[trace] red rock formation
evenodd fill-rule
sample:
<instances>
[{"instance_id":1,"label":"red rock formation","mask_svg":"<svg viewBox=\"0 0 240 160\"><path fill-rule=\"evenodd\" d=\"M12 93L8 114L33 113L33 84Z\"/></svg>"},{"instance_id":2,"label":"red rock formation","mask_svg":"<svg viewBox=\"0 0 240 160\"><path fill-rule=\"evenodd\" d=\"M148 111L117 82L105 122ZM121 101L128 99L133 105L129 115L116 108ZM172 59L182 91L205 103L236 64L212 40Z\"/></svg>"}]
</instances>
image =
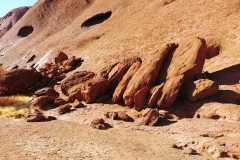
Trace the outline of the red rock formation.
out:
<instances>
[{"instance_id":1,"label":"red rock formation","mask_svg":"<svg viewBox=\"0 0 240 160\"><path fill-rule=\"evenodd\" d=\"M8 95L11 95L16 94L22 92L22 91L34 86L39 80L41 78L41 74L34 70L22 69L14 69L16 70L12 70L0 75L1 82L0 83L1 89L5 90L1 93L4 93Z\"/></svg>"},{"instance_id":2,"label":"red rock formation","mask_svg":"<svg viewBox=\"0 0 240 160\"><path fill-rule=\"evenodd\" d=\"M141 65L141 62L135 62L129 69L126 74L125 74L115 90L112 98L112 101L115 103L121 100L122 98L123 100L123 94L129 82L134 75Z\"/></svg>"},{"instance_id":3,"label":"red rock formation","mask_svg":"<svg viewBox=\"0 0 240 160\"><path fill-rule=\"evenodd\" d=\"M162 96L158 98L157 102L157 106L160 108L165 108L170 107L177 98L183 83L184 79L184 75L178 75L180 76L175 76L168 79L164 85L162 91Z\"/></svg>"},{"instance_id":4,"label":"red rock formation","mask_svg":"<svg viewBox=\"0 0 240 160\"><path fill-rule=\"evenodd\" d=\"M70 76L64 79L61 83L61 89L64 94L67 95L69 94L69 90L71 89L71 92L75 92L78 87L78 85L80 85L84 82L85 82L90 79L91 79L96 75L93 72L81 71L77 72L76 72Z\"/></svg>"},{"instance_id":5,"label":"red rock formation","mask_svg":"<svg viewBox=\"0 0 240 160\"><path fill-rule=\"evenodd\" d=\"M199 80L198 80L186 85L187 86L182 89L182 95L184 95L188 97L190 101L195 101L203 99L209 96L213 95L217 93L219 89L219 87L216 83L216 82L206 79L201 79Z\"/></svg>"},{"instance_id":6,"label":"red rock formation","mask_svg":"<svg viewBox=\"0 0 240 160\"><path fill-rule=\"evenodd\" d=\"M165 63L161 72L158 79L158 84L160 84L164 82L168 79L174 76L178 76L179 75L184 74L184 83L187 83L193 81L196 75L202 72L203 66L205 61L207 50L207 48L205 40L197 38L192 38L180 43L179 47L167 59L168 63Z\"/></svg>"},{"instance_id":7,"label":"red rock formation","mask_svg":"<svg viewBox=\"0 0 240 160\"><path fill-rule=\"evenodd\" d=\"M110 89L111 85L109 81L99 76L97 76L92 79L91 79L84 83L81 87L77 89L77 91L75 95L77 99L84 101L87 103L92 103L96 101L97 99L98 98L105 94Z\"/></svg>"},{"instance_id":8,"label":"red rock formation","mask_svg":"<svg viewBox=\"0 0 240 160\"><path fill-rule=\"evenodd\" d=\"M162 66L166 58L169 53L175 46L175 44L165 44L167 45L163 45L160 49L153 53L149 55L149 57L144 61L143 62L141 66L137 71L136 73L129 82L127 87L124 93L123 97L125 104L129 106L130 105L134 103L134 96L137 92L138 91L144 87L147 86L150 88L155 84L157 77Z\"/></svg>"}]
</instances>

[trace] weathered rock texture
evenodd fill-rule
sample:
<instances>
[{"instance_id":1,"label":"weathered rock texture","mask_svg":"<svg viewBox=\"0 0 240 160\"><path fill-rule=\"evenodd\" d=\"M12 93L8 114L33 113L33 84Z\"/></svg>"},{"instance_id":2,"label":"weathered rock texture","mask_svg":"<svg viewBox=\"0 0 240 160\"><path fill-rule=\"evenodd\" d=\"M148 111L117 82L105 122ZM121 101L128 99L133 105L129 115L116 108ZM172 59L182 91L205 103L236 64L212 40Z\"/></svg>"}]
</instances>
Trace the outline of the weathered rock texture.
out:
<instances>
[{"instance_id":1,"label":"weathered rock texture","mask_svg":"<svg viewBox=\"0 0 240 160\"><path fill-rule=\"evenodd\" d=\"M112 100L115 103L121 100L122 98L123 100L123 94L129 82L134 75L141 65L141 62L136 62L133 64L132 65L127 72L123 77L122 79L116 88L113 95Z\"/></svg>"},{"instance_id":2,"label":"weathered rock texture","mask_svg":"<svg viewBox=\"0 0 240 160\"><path fill-rule=\"evenodd\" d=\"M157 106L160 108L165 108L170 107L177 98L183 83L184 79L184 75L178 75L180 76L175 76L168 79L164 85L162 90L162 94L157 100Z\"/></svg>"},{"instance_id":3,"label":"weathered rock texture","mask_svg":"<svg viewBox=\"0 0 240 160\"><path fill-rule=\"evenodd\" d=\"M109 74L108 77L109 77L108 79L110 82L112 86L112 87L116 87L122 79L123 77L131 66L132 65L137 62L138 62L142 63L141 58L137 57L132 57L134 58L125 59L121 62L116 65Z\"/></svg>"},{"instance_id":4,"label":"weathered rock texture","mask_svg":"<svg viewBox=\"0 0 240 160\"><path fill-rule=\"evenodd\" d=\"M38 81L41 77L41 74L35 71L36 70L20 69L15 69L0 75L1 83L0 81L0 86L3 91L1 91L4 96L4 94L9 95L11 95L19 93L24 90L29 89L29 88L34 86L34 84L38 82Z\"/></svg>"},{"instance_id":5,"label":"weathered rock texture","mask_svg":"<svg viewBox=\"0 0 240 160\"><path fill-rule=\"evenodd\" d=\"M189 99L189 100L194 102L195 101L200 100L209 96L213 95L217 93L219 89L219 87L216 83L216 82L209 80L205 79L201 79L199 80L198 80L186 85L187 86L183 88L183 94L186 95Z\"/></svg>"},{"instance_id":6,"label":"weathered rock texture","mask_svg":"<svg viewBox=\"0 0 240 160\"><path fill-rule=\"evenodd\" d=\"M97 76L90 80L85 83L79 88L78 89L75 95L77 99L85 101L87 103L92 103L96 101L97 99L103 95L108 92L111 86L110 82L107 80L99 76Z\"/></svg>"},{"instance_id":7,"label":"weathered rock texture","mask_svg":"<svg viewBox=\"0 0 240 160\"><path fill-rule=\"evenodd\" d=\"M129 82L127 87L124 93L123 98L126 105L130 105L134 103L134 96L138 91L144 87L148 87L151 88L155 83L160 70L166 58L169 53L175 46L175 44L165 44L167 45L163 45L160 49L149 55L149 57L145 59L140 67L132 78Z\"/></svg>"},{"instance_id":8,"label":"weathered rock texture","mask_svg":"<svg viewBox=\"0 0 240 160\"><path fill-rule=\"evenodd\" d=\"M190 82L193 81L196 75L202 72L206 56L207 50L207 48L205 40L197 38L193 38L191 39L184 41L186 42L181 42L175 52L172 52L172 53L168 58L160 74L159 73L159 78L158 83L160 84L170 78L174 76L178 76L182 74L184 75L184 83Z\"/></svg>"},{"instance_id":9,"label":"weathered rock texture","mask_svg":"<svg viewBox=\"0 0 240 160\"><path fill-rule=\"evenodd\" d=\"M96 75L93 72L81 71L77 72L76 72L70 76L64 79L61 83L61 89L63 93L67 95L69 94L69 92L70 88L72 93L76 92L76 89L80 86L78 85L82 85L82 83L87 81L87 80L91 79Z\"/></svg>"}]
</instances>

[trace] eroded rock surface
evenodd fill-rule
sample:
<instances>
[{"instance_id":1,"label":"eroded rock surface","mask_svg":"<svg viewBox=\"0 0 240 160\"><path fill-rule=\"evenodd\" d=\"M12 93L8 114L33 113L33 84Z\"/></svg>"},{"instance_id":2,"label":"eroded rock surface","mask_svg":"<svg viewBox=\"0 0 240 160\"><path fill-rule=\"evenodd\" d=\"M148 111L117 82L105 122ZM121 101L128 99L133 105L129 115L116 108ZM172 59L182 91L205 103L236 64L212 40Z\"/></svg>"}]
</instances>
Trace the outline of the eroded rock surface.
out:
<instances>
[{"instance_id":1,"label":"eroded rock surface","mask_svg":"<svg viewBox=\"0 0 240 160\"><path fill-rule=\"evenodd\" d=\"M1 89L2 94L11 95L19 93L24 90L29 89L29 88L34 86L34 84L36 84L41 77L41 74L34 70L22 69L14 69L16 70L12 70L0 75L0 79L1 79L0 83Z\"/></svg>"},{"instance_id":2,"label":"eroded rock surface","mask_svg":"<svg viewBox=\"0 0 240 160\"><path fill-rule=\"evenodd\" d=\"M165 44L167 45L163 45L160 49L155 52L151 54L149 54L149 57L144 61L143 62L141 66L129 82L127 87L123 95L123 97L125 104L129 106L134 103L134 96L137 92L138 91L144 87L148 86L150 88L155 84L157 77L162 66L165 60L169 53L175 46L175 44Z\"/></svg>"}]
</instances>

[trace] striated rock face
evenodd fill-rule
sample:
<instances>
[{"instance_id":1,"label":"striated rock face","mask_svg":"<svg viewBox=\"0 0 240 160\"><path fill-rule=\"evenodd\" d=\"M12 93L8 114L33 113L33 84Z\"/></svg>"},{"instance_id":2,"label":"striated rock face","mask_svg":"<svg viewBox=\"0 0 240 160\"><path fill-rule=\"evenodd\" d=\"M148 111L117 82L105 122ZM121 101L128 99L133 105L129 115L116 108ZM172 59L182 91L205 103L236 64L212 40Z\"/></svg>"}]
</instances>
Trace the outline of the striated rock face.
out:
<instances>
[{"instance_id":1,"label":"striated rock face","mask_svg":"<svg viewBox=\"0 0 240 160\"><path fill-rule=\"evenodd\" d=\"M34 70L22 69L15 69L0 75L1 82L0 83L1 90L2 94L11 95L19 93L24 90L29 89L29 88L34 86L34 84L38 82L38 81L41 77L41 74Z\"/></svg>"},{"instance_id":2,"label":"striated rock face","mask_svg":"<svg viewBox=\"0 0 240 160\"><path fill-rule=\"evenodd\" d=\"M127 72L123 77L122 79L116 88L113 95L112 100L115 103L121 100L122 98L123 100L123 94L129 82L134 75L137 71L141 65L141 62L138 61L133 64L131 66Z\"/></svg>"},{"instance_id":3,"label":"striated rock face","mask_svg":"<svg viewBox=\"0 0 240 160\"><path fill-rule=\"evenodd\" d=\"M130 81L123 95L123 97L125 104L129 106L134 103L134 95L141 89L146 86L147 86L150 88L155 84L157 77L162 66L167 56L170 52L175 46L175 44L168 44L164 45L156 52L152 54L150 54L142 64Z\"/></svg>"},{"instance_id":4,"label":"striated rock face","mask_svg":"<svg viewBox=\"0 0 240 160\"><path fill-rule=\"evenodd\" d=\"M207 51L207 48L205 40L197 38L193 38L188 40L187 40L179 45L175 52L172 52L170 56L168 57L167 61L164 65L162 70L158 78L158 84L160 84L170 78L174 76L178 76L182 74L184 75L184 83L190 82L193 81L196 75L202 72L203 66L204 65Z\"/></svg>"},{"instance_id":5,"label":"striated rock face","mask_svg":"<svg viewBox=\"0 0 240 160\"><path fill-rule=\"evenodd\" d=\"M186 85L187 86L182 89L182 95L183 95L187 96L189 100L194 102L195 101L203 99L209 96L213 95L217 93L219 89L219 87L216 83L216 82L206 79L201 79L199 80L198 80Z\"/></svg>"},{"instance_id":6,"label":"striated rock face","mask_svg":"<svg viewBox=\"0 0 240 160\"><path fill-rule=\"evenodd\" d=\"M76 91L75 87L76 88L80 87L77 85L81 85L84 81L85 82L90 79L91 79L96 75L92 72L84 71L80 71L76 72L72 75L64 79L61 83L61 89L64 94L67 95L69 94L69 90L71 89L71 92L75 92Z\"/></svg>"},{"instance_id":7,"label":"striated rock face","mask_svg":"<svg viewBox=\"0 0 240 160\"><path fill-rule=\"evenodd\" d=\"M110 82L106 79L103 78L99 76L97 76L83 84L82 86L78 88L76 93L75 95L77 99L85 101L87 103L92 103L96 101L97 99L103 95L108 92L111 86Z\"/></svg>"},{"instance_id":8,"label":"striated rock face","mask_svg":"<svg viewBox=\"0 0 240 160\"><path fill-rule=\"evenodd\" d=\"M0 18L0 38L9 30L11 29L13 25L17 23L18 20L22 18L25 13L31 8L29 7L22 7L14 9L7 13L4 17Z\"/></svg>"},{"instance_id":9,"label":"striated rock face","mask_svg":"<svg viewBox=\"0 0 240 160\"><path fill-rule=\"evenodd\" d=\"M165 108L170 107L177 98L183 83L184 79L184 75L178 75L180 76L175 76L168 79L164 85L162 90L162 94L157 101L157 106L160 108Z\"/></svg>"},{"instance_id":10,"label":"striated rock face","mask_svg":"<svg viewBox=\"0 0 240 160\"><path fill-rule=\"evenodd\" d=\"M132 57L134 58L125 59L121 62L116 65L109 74L108 77L109 77L108 79L110 82L112 86L112 87L116 87L122 79L123 77L131 66L133 64L136 62L140 62L140 63L142 62L141 58L137 57Z\"/></svg>"}]
</instances>

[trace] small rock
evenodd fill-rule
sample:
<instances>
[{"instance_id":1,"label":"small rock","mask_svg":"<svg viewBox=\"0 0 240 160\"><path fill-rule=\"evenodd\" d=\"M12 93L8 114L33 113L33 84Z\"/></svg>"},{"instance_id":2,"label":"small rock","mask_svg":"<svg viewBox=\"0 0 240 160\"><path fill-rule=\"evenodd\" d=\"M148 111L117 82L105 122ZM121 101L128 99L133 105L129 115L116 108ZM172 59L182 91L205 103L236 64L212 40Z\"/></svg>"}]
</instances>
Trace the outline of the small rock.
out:
<instances>
[{"instance_id":1,"label":"small rock","mask_svg":"<svg viewBox=\"0 0 240 160\"><path fill-rule=\"evenodd\" d=\"M130 120L131 122L132 118L128 116L125 112L120 111L118 112L117 113L118 119L129 122Z\"/></svg>"},{"instance_id":2,"label":"small rock","mask_svg":"<svg viewBox=\"0 0 240 160\"><path fill-rule=\"evenodd\" d=\"M84 103L83 105L78 99L75 99L74 103L72 104L73 108L83 108L84 107Z\"/></svg>"},{"instance_id":3,"label":"small rock","mask_svg":"<svg viewBox=\"0 0 240 160\"><path fill-rule=\"evenodd\" d=\"M68 103L68 101L65 101L65 100L61 98L57 98L56 100L55 98L54 104L58 106L64 105Z\"/></svg>"},{"instance_id":4,"label":"small rock","mask_svg":"<svg viewBox=\"0 0 240 160\"><path fill-rule=\"evenodd\" d=\"M117 120L118 119L118 115L117 112L108 112L104 114L105 117L110 118L114 120Z\"/></svg>"},{"instance_id":5,"label":"small rock","mask_svg":"<svg viewBox=\"0 0 240 160\"><path fill-rule=\"evenodd\" d=\"M90 125L92 128L101 129L106 129L106 127L104 123L105 121L101 118L98 118L94 119Z\"/></svg>"},{"instance_id":6,"label":"small rock","mask_svg":"<svg viewBox=\"0 0 240 160\"><path fill-rule=\"evenodd\" d=\"M64 114L70 111L70 108L73 107L69 104L64 104L66 105L63 105L59 107L58 108L58 114Z\"/></svg>"},{"instance_id":7,"label":"small rock","mask_svg":"<svg viewBox=\"0 0 240 160\"><path fill-rule=\"evenodd\" d=\"M191 156L194 152L194 151L191 147L185 147L183 151L184 151L185 154L190 154Z\"/></svg>"}]
</instances>

